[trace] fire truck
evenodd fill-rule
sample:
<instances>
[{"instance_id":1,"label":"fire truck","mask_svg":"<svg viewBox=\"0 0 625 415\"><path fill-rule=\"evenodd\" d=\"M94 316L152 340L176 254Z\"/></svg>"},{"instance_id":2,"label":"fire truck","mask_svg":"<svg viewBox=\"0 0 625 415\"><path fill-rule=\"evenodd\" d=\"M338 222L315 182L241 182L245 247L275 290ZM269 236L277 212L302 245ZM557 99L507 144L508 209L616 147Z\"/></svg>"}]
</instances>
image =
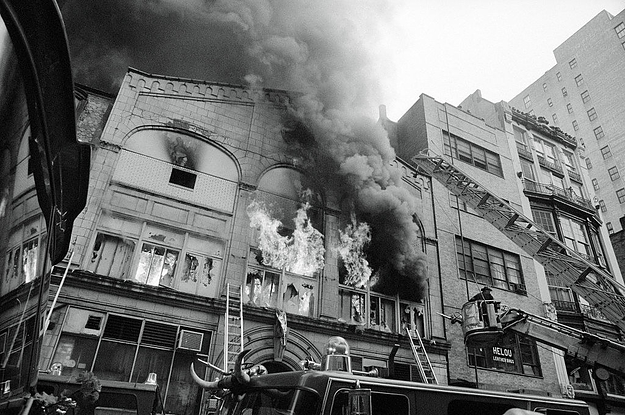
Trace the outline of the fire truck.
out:
<instances>
[{"instance_id":1,"label":"fire truck","mask_svg":"<svg viewBox=\"0 0 625 415\"><path fill-rule=\"evenodd\" d=\"M425 383L417 383L393 379L393 351L389 357L389 373L381 374L376 370L368 372L352 370L349 344L341 337L331 337L324 348L325 354L320 364L309 361L301 362L305 370L293 372L269 374L262 365L256 365L246 370L242 369L242 360L247 351L238 354L233 372L216 381L206 381L196 375L192 364L191 374L195 382L212 394L214 413L218 415L284 415L288 414L307 415L388 415L444 414L448 415L475 414L491 415L536 413L549 414L591 414L587 404L576 400L482 390Z\"/></svg>"}]
</instances>

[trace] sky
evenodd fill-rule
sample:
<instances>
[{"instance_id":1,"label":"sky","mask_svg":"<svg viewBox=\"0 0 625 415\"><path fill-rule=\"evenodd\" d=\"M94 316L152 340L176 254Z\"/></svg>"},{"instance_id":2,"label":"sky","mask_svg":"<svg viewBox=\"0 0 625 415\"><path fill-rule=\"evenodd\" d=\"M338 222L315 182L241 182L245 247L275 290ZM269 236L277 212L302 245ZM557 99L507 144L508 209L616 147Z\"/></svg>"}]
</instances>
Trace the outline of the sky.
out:
<instances>
[{"instance_id":1,"label":"sky","mask_svg":"<svg viewBox=\"0 0 625 415\"><path fill-rule=\"evenodd\" d=\"M401 0L187 0L65 0L61 7L67 30L75 78L79 82L114 94L128 66L150 73L213 81L297 90L315 88L333 105L358 105L369 116L377 117L378 104L386 104L389 118L397 120L424 92L439 101L457 105L478 88L489 101L509 100L555 64L554 49L603 9L615 15L625 8L624 0L449 0L443 1ZM352 98L338 104L340 93Z\"/></svg>"}]
</instances>

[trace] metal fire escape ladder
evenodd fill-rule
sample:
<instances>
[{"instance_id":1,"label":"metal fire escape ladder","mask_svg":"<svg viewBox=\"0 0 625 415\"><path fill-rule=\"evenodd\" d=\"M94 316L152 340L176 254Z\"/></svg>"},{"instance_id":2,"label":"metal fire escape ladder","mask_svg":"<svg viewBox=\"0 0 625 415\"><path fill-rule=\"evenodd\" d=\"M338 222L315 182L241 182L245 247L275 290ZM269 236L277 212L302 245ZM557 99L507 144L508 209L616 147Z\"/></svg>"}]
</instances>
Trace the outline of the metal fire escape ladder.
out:
<instances>
[{"instance_id":1,"label":"metal fire escape ladder","mask_svg":"<svg viewBox=\"0 0 625 415\"><path fill-rule=\"evenodd\" d=\"M499 198L486 188L478 183L442 157L437 155L419 154L411 159L418 167L441 183L449 190L473 209L542 265L546 271L559 278L564 284L597 309L609 320L625 332L625 288L612 277L534 223L505 201Z\"/></svg>"},{"instance_id":2,"label":"metal fire escape ladder","mask_svg":"<svg viewBox=\"0 0 625 415\"><path fill-rule=\"evenodd\" d=\"M411 347L419 372L421 378L424 383L433 384L438 384L438 382L429 358L424 346L420 335L417 330L410 330L407 326L406 329L407 334Z\"/></svg>"},{"instance_id":3,"label":"metal fire escape ladder","mask_svg":"<svg viewBox=\"0 0 625 415\"><path fill-rule=\"evenodd\" d=\"M243 318L242 295L242 286L233 286L228 282L226 289L226 306L224 330L224 371L229 372L233 371L236 357L243 349Z\"/></svg>"}]
</instances>

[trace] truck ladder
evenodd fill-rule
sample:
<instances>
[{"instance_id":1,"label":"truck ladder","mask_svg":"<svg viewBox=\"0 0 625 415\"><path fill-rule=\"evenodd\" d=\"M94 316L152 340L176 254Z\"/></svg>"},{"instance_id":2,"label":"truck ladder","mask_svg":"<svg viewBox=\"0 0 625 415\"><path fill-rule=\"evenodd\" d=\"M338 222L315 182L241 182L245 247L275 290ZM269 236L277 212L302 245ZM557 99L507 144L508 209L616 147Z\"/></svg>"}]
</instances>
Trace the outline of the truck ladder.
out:
<instances>
[{"instance_id":1,"label":"truck ladder","mask_svg":"<svg viewBox=\"0 0 625 415\"><path fill-rule=\"evenodd\" d=\"M619 283L611 276L587 260L545 231L505 201L499 198L439 155L419 154L411 159L417 166L437 180L515 243L543 266L548 273L559 277L564 284L597 309L609 320L625 332L625 287Z\"/></svg>"},{"instance_id":2,"label":"truck ladder","mask_svg":"<svg viewBox=\"0 0 625 415\"><path fill-rule=\"evenodd\" d=\"M236 357L243 349L243 310L241 302L242 296L242 286L233 286L228 282L226 289L226 306L224 330L224 371L231 372L234 368L234 364Z\"/></svg>"},{"instance_id":3,"label":"truck ladder","mask_svg":"<svg viewBox=\"0 0 625 415\"><path fill-rule=\"evenodd\" d=\"M406 328L407 334L415 360L416 361L420 376L423 383L434 384L438 384L438 382L429 358L424 346L418 330L410 330L407 326ZM414 334L414 340L413 337L413 332Z\"/></svg>"}]
</instances>

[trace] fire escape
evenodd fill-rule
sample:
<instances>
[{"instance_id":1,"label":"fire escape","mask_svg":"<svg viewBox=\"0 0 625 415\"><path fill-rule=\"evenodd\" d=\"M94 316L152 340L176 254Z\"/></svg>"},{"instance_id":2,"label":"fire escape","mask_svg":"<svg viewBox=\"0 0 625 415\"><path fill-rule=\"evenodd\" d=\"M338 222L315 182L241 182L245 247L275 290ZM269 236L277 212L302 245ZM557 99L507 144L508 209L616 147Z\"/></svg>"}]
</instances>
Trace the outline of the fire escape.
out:
<instances>
[{"instance_id":1,"label":"fire escape","mask_svg":"<svg viewBox=\"0 0 625 415\"><path fill-rule=\"evenodd\" d=\"M488 189L480 184L439 155L419 154L411 159L419 168L441 183L454 194L541 264L547 271L559 277L564 284L595 307L608 319L625 332L625 288L612 277L542 229L505 201L499 198Z\"/></svg>"}]
</instances>

